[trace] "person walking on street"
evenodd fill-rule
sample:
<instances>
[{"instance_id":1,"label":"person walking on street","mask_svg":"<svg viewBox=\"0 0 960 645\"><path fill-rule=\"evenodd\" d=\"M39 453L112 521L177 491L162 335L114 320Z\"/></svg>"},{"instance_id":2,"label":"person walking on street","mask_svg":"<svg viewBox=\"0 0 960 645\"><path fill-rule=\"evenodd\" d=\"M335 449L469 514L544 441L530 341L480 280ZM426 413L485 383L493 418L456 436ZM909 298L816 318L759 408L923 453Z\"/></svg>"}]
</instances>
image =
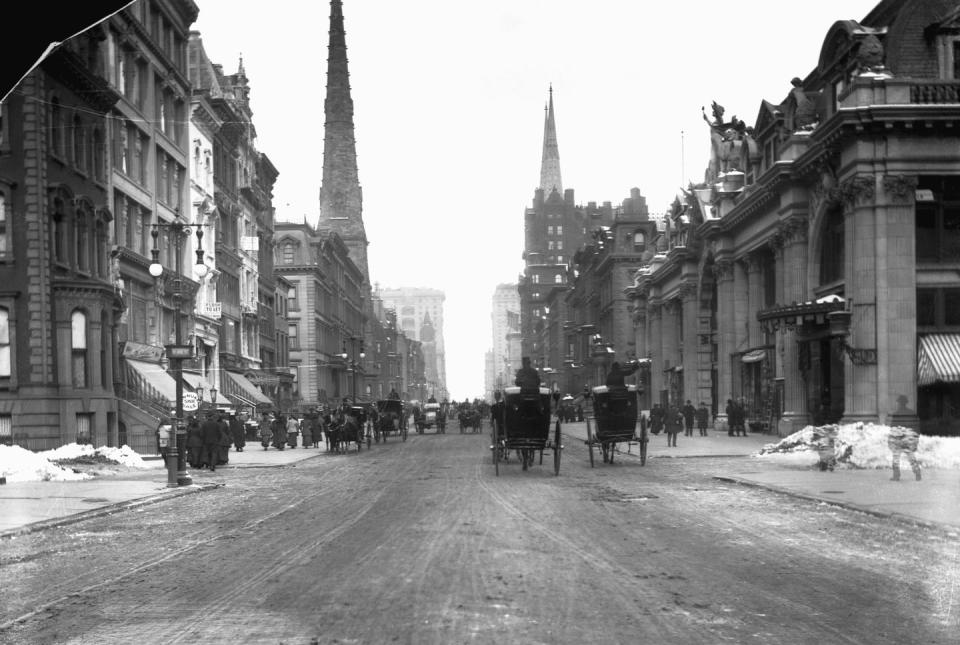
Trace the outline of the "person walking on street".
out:
<instances>
[{"instance_id":1,"label":"person walking on street","mask_svg":"<svg viewBox=\"0 0 960 645\"><path fill-rule=\"evenodd\" d=\"M217 414L217 422L220 433L219 449L217 466L229 463L229 451L233 443L233 437L228 424L222 414Z\"/></svg>"},{"instance_id":2,"label":"person walking on street","mask_svg":"<svg viewBox=\"0 0 960 645\"><path fill-rule=\"evenodd\" d=\"M921 481L921 470L915 454L918 447L919 436L913 429L898 426L890 429L888 437L888 446L892 454L892 461L893 475L890 480L900 481L900 470L901 454L905 454L917 481Z\"/></svg>"},{"instance_id":3,"label":"person walking on street","mask_svg":"<svg viewBox=\"0 0 960 645\"><path fill-rule=\"evenodd\" d=\"M684 423L684 418L682 412L674 406L669 406L665 416L665 429L668 441L668 446L677 447L677 437Z\"/></svg>"},{"instance_id":4,"label":"person walking on street","mask_svg":"<svg viewBox=\"0 0 960 645\"><path fill-rule=\"evenodd\" d=\"M284 450L287 443L286 419L284 415L278 415L273 422L273 445L279 450Z\"/></svg>"},{"instance_id":5,"label":"person walking on street","mask_svg":"<svg viewBox=\"0 0 960 645\"><path fill-rule=\"evenodd\" d=\"M187 461L191 468L203 468L203 444L200 424L195 414L191 415L188 421L187 430Z\"/></svg>"},{"instance_id":6,"label":"person walking on street","mask_svg":"<svg viewBox=\"0 0 960 645\"><path fill-rule=\"evenodd\" d=\"M300 426L299 422L294 415L291 414L287 421L286 429L287 433L287 442L290 448L297 448L297 438L300 431Z\"/></svg>"},{"instance_id":7,"label":"person walking on street","mask_svg":"<svg viewBox=\"0 0 960 645\"><path fill-rule=\"evenodd\" d=\"M265 451L267 450L273 438L272 423L270 419L265 415L260 422L258 432L262 446Z\"/></svg>"},{"instance_id":8,"label":"person walking on street","mask_svg":"<svg viewBox=\"0 0 960 645\"><path fill-rule=\"evenodd\" d=\"M242 452L246 441L244 426L234 413L229 415L228 425L230 429L233 440L234 447L237 452Z\"/></svg>"},{"instance_id":9,"label":"person walking on street","mask_svg":"<svg viewBox=\"0 0 960 645\"><path fill-rule=\"evenodd\" d=\"M707 429L710 415L705 403L701 401L699 406L696 411L696 419L697 427L699 431L699 435L704 437L708 436Z\"/></svg>"},{"instance_id":10,"label":"person walking on street","mask_svg":"<svg viewBox=\"0 0 960 645\"><path fill-rule=\"evenodd\" d=\"M693 435L693 429L696 411L689 398L682 409L682 414L684 418L684 432L685 436L692 437Z\"/></svg>"},{"instance_id":11,"label":"person walking on street","mask_svg":"<svg viewBox=\"0 0 960 645\"><path fill-rule=\"evenodd\" d=\"M220 427L217 421L211 412L201 425L201 431L203 459L202 458L203 466L214 472L219 459L220 439Z\"/></svg>"}]
</instances>

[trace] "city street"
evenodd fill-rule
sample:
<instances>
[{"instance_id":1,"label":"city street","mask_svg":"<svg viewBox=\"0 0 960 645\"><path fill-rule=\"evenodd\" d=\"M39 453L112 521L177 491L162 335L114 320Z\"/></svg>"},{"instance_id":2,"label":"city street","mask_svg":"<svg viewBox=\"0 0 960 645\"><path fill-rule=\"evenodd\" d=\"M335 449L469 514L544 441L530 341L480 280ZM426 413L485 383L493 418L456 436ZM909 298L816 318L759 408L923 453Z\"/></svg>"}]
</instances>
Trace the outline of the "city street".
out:
<instances>
[{"instance_id":1,"label":"city street","mask_svg":"<svg viewBox=\"0 0 960 645\"><path fill-rule=\"evenodd\" d=\"M956 643L958 556L955 535L716 480L714 476L740 467L743 457L649 458L643 467L634 454L591 468L584 442L568 437L557 478L551 453L525 473L514 458L494 474L487 434L421 434L342 456L314 450L314 457L285 465L193 471L196 482L219 482L223 487L0 541L0 643L254 642L259 643L729 643Z\"/></svg>"}]
</instances>

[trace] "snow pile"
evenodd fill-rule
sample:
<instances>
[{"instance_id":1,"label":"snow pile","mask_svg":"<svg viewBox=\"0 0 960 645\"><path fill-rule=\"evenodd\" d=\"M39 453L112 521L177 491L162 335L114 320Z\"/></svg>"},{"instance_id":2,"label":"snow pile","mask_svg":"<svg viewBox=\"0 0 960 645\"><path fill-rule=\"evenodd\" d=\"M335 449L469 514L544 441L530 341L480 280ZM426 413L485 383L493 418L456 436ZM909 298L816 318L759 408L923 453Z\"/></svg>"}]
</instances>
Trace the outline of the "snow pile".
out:
<instances>
[{"instance_id":1,"label":"snow pile","mask_svg":"<svg viewBox=\"0 0 960 645\"><path fill-rule=\"evenodd\" d=\"M891 433L891 426L867 423L856 423L834 426L837 430L833 434L833 451L838 467L870 469L891 468L892 454L887 442ZM754 457L775 461L780 464L807 467L815 467L821 460L820 451L829 449L830 426L817 427L809 426L775 443L765 445ZM922 467L929 468L960 469L960 437L933 437L920 435L916 456ZM901 460L906 463L905 457Z\"/></svg>"},{"instance_id":2,"label":"snow pile","mask_svg":"<svg viewBox=\"0 0 960 645\"><path fill-rule=\"evenodd\" d=\"M79 461L109 463L135 468L156 468L158 463L162 465L162 461L147 462L142 459L139 454L126 445L121 448L105 447L105 446L94 449L91 445L71 443L52 450L38 453L51 461L57 462L62 461Z\"/></svg>"},{"instance_id":3,"label":"snow pile","mask_svg":"<svg viewBox=\"0 0 960 645\"><path fill-rule=\"evenodd\" d=\"M5 476L8 482L49 481L72 481L90 479L94 476L84 473L78 473L58 465L52 462L41 454L35 453L17 446L0 445L0 476Z\"/></svg>"},{"instance_id":4,"label":"snow pile","mask_svg":"<svg viewBox=\"0 0 960 645\"><path fill-rule=\"evenodd\" d=\"M121 448L101 447L96 449L89 445L71 443L52 450L40 452L33 452L17 446L0 445L0 476L5 476L8 482L43 481L66 481L87 480L97 476L114 475L126 468L137 469L162 468L166 465L162 460L145 461L127 445ZM76 472L81 469L85 472Z\"/></svg>"}]
</instances>

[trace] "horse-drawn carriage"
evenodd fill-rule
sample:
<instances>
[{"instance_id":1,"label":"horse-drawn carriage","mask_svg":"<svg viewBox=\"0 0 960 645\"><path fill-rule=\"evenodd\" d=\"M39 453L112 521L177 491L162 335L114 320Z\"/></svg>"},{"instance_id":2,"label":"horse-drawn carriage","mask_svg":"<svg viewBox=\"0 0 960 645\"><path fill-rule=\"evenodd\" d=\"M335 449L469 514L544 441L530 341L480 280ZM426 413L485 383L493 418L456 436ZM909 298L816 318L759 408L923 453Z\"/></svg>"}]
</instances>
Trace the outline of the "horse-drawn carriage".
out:
<instances>
[{"instance_id":1,"label":"horse-drawn carriage","mask_svg":"<svg viewBox=\"0 0 960 645\"><path fill-rule=\"evenodd\" d=\"M497 475L499 475L499 463L508 461L510 451L515 450L519 456L524 472L533 464L535 456L539 451L539 461L542 466L544 449L553 449L555 475L559 474L561 452L562 448L559 419L557 419L552 442L551 441L551 393L549 389L541 387L535 391L523 390L517 386L505 388L503 405L494 407L500 416L499 422L492 423L492 439L491 452Z\"/></svg>"},{"instance_id":2,"label":"horse-drawn carriage","mask_svg":"<svg viewBox=\"0 0 960 645\"><path fill-rule=\"evenodd\" d=\"M352 406L345 411L342 422L333 422L328 431L328 450L337 453L345 453L352 449L349 444L356 444L356 451L360 451L364 441L370 446L371 436L366 430L366 410L360 406Z\"/></svg>"},{"instance_id":3,"label":"horse-drawn carriage","mask_svg":"<svg viewBox=\"0 0 960 645\"><path fill-rule=\"evenodd\" d=\"M462 408L458 413L458 418L460 433L464 433L468 430L472 433L479 433L482 429L482 419L481 412L475 407L470 406Z\"/></svg>"},{"instance_id":4,"label":"horse-drawn carriage","mask_svg":"<svg viewBox=\"0 0 960 645\"><path fill-rule=\"evenodd\" d=\"M404 413L403 404L399 399L388 399L386 400L378 400L376 404L378 415L377 422L375 426L374 438L377 442L382 438L385 442L390 433L397 433L405 442L407 438L407 426Z\"/></svg>"},{"instance_id":5,"label":"horse-drawn carriage","mask_svg":"<svg viewBox=\"0 0 960 645\"><path fill-rule=\"evenodd\" d=\"M645 428L637 436L638 407L636 386L631 384L624 387L597 386L592 389L594 419L587 418L587 442L589 449L591 468L594 464L594 448L598 447L603 457L604 463L613 463L617 444L625 442L628 446L628 453L634 443L639 443L641 465L645 464L648 439Z\"/></svg>"}]
</instances>

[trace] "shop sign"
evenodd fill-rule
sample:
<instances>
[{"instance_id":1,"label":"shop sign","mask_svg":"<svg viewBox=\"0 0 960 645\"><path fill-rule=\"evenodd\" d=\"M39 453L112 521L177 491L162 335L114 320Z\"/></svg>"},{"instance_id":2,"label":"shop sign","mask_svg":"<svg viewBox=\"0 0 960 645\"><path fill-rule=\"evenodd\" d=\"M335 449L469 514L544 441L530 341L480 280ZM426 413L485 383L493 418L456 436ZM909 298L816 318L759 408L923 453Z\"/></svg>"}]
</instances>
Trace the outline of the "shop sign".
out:
<instances>
[{"instance_id":1,"label":"shop sign","mask_svg":"<svg viewBox=\"0 0 960 645\"><path fill-rule=\"evenodd\" d=\"M123 348L123 354L124 358L154 362L159 362L163 355L163 348L132 341L125 341Z\"/></svg>"}]
</instances>

